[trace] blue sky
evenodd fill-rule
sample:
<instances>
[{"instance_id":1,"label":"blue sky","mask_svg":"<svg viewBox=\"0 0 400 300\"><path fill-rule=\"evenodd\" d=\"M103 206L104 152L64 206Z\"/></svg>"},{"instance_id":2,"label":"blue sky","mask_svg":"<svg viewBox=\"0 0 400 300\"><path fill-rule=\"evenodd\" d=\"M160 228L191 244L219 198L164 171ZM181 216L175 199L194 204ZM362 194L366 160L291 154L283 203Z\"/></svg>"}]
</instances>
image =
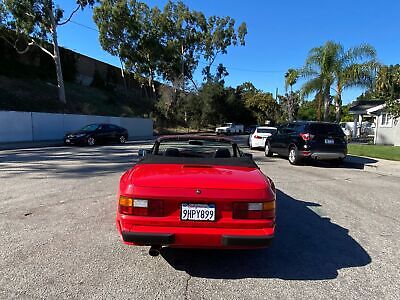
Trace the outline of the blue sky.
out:
<instances>
[{"instance_id":1,"label":"blue sky","mask_svg":"<svg viewBox=\"0 0 400 300\"><path fill-rule=\"evenodd\" d=\"M302 66L309 50L330 40L342 43L346 48L368 42L376 48L380 62L386 64L393 64L400 63L400 27L398 22L400 10L400 0L383 0L379 1L367 0L336 0L332 2L318 0L305 0L301 1L289 0L270 1L264 0L213 0L189 0L184 2L191 8L202 11L207 15L231 16L239 23L243 21L247 23L248 33L246 40L246 46L229 48L227 55L219 56L216 62L226 65L230 74L226 79L226 84L234 87L246 81L251 81L256 87L265 91L274 92L278 88L280 93L284 92L284 74L288 68L296 68ZM70 23L59 29L59 37L61 45L92 57L118 66L118 60L102 50L98 40L98 33L90 28L97 28L92 19L92 13L89 8L75 16L73 21L82 25ZM356 88L345 92L343 99L345 103L351 102L362 92ZM72 0L57 0L57 4L64 8L67 14L74 6ZM162 8L166 0L156 1L144 1L150 6L156 5ZM197 81L201 81L200 73L197 73ZM301 82L296 87L301 87Z\"/></svg>"}]
</instances>

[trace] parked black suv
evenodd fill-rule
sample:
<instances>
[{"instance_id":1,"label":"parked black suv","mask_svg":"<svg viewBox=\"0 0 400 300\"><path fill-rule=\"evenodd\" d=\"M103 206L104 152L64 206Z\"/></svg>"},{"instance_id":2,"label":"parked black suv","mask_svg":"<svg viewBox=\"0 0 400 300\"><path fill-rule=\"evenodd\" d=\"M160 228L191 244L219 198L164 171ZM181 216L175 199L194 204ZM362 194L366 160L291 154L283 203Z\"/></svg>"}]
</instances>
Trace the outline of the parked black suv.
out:
<instances>
[{"instance_id":1,"label":"parked black suv","mask_svg":"<svg viewBox=\"0 0 400 300\"><path fill-rule=\"evenodd\" d=\"M277 132L271 136L267 138L265 148L265 156L271 156L275 153L288 157L291 164L296 164L303 159L310 158L310 159L329 160L336 163L340 163L347 154L347 143L344 133L338 124L323 122L301 121L290 123L279 126Z\"/></svg>"}]
</instances>

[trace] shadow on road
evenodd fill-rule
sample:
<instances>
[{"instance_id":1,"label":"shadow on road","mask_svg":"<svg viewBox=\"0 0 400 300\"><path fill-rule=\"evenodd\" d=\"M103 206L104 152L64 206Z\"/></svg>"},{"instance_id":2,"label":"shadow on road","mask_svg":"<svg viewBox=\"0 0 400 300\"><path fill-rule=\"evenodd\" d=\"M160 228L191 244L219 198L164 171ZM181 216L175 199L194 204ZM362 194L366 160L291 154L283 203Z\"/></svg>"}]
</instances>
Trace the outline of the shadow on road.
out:
<instances>
[{"instance_id":1,"label":"shadow on road","mask_svg":"<svg viewBox=\"0 0 400 300\"><path fill-rule=\"evenodd\" d=\"M162 255L166 261L177 270L182 270L195 277L222 279L255 278L276 278L294 280L320 280L337 278L339 269L364 266L370 263L371 259L367 252L348 234L348 230L331 222L329 218L321 217L308 207L319 206L318 204L297 200L278 190L277 225L276 236L272 247L268 249L254 250L194 250L163 248Z\"/></svg>"},{"instance_id":2,"label":"shadow on road","mask_svg":"<svg viewBox=\"0 0 400 300\"><path fill-rule=\"evenodd\" d=\"M333 161L332 162L328 161L318 160L304 160L299 163L299 166L310 166L320 168L330 168L353 169L364 169L364 165L369 164L377 163L378 161L374 159L367 158L348 155L342 163L338 164ZM284 157L275 155L273 157L255 156L254 159L255 162L264 162L269 163L274 162L277 160L286 160L288 164L287 157Z\"/></svg>"},{"instance_id":3,"label":"shadow on road","mask_svg":"<svg viewBox=\"0 0 400 300\"><path fill-rule=\"evenodd\" d=\"M333 168L355 169L364 169L364 165L369 164L377 163L378 161L377 160L368 158L349 155L348 155L341 164L337 165L328 161L322 161L312 160L312 161L308 163L314 167Z\"/></svg>"}]
</instances>

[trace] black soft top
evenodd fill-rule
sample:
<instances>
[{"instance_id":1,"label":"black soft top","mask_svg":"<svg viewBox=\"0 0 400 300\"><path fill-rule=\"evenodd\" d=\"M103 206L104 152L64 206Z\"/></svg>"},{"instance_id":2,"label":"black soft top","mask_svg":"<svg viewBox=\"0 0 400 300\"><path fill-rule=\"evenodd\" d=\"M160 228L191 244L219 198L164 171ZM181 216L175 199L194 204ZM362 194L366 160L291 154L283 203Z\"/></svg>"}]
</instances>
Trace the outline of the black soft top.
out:
<instances>
[{"instance_id":1,"label":"black soft top","mask_svg":"<svg viewBox=\"0 0 400 300\"><path fill-rule=\"evenodd\" d=\"M222 166L232 166L254 168L258 168L258 167L251 157L241 157L219 158L213 158L185 157L173 157L158 155L149 154L140 159L137 164L171 164L194 165L199 165Z\"/></svg>"}]
</instances>

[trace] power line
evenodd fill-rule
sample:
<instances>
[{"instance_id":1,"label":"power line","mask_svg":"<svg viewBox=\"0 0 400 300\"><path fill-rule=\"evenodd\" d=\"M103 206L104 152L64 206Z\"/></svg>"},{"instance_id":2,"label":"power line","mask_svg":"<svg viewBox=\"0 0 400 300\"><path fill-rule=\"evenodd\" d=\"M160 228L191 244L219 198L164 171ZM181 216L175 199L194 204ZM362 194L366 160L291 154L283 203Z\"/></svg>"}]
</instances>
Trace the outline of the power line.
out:
<instances>
[{"instance_id":1,"label":"power line","mask_svg":"<svg viewBox=\"0 0 400 300\"><path fill-rule=\"evenodd\" d=\"M227 65L226 66L229 70L233 70L242 72L259 73L284 73L287 71L279 70L260 70L243 68L239 68ZM99 33L99 30L94 28L77 22L72 20L69 21L74 24L82 27L96 32ZM199 62L204 66L208 66L208 64L203 62ZM217 64L218 63L213 63L212 66L216 66Z\"/></svg>"},{"instance_id":2,"label":"power line","mask_svg":"<svg viewBox=\"0 0 400 300\"><path fill-rule=\"evenodd\" d=\"M89 26L82 24L72 20L69 21L74 24L85 28L99 33L99 30Z\"/></svg>"}]
</instances>

